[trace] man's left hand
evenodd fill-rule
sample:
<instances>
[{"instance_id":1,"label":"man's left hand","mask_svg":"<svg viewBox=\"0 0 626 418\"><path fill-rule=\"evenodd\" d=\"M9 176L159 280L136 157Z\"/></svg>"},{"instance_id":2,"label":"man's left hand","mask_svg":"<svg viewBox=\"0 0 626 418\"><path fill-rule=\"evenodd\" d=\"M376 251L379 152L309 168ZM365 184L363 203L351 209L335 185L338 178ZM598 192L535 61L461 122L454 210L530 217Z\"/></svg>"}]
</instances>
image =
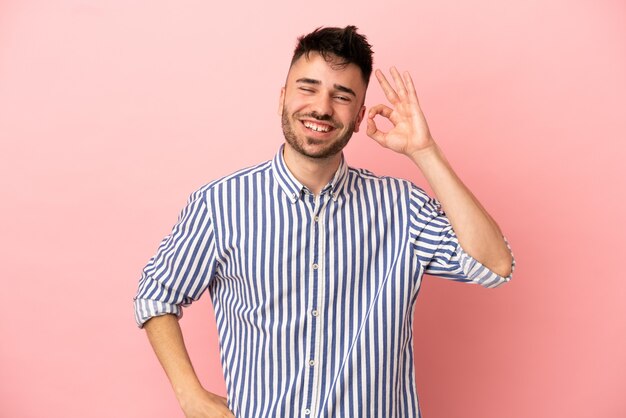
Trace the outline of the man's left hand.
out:
<instances>
[{"instance_id":1,"label":"man's left hand","mask_svg":"<svg viewBox=\"0 0 626 418\"><path fill-rule=\"evenodd\" d=\"M424 115L420 107L412 79L407 71L402 77L396 68L392 67L390 71L395 84L395 90L390 84L385 76L380 70L376 70L375 74L386 96L393 108L382 104L375 105L369 110L367 124L367 134L381 145L394 151L415 158L420 152L433 147L435 143L431 135ZM376 115L380 115L386 118L393 124L393 128L386 133L378 129L374 120Z\"/></svg>"}]
</instances>

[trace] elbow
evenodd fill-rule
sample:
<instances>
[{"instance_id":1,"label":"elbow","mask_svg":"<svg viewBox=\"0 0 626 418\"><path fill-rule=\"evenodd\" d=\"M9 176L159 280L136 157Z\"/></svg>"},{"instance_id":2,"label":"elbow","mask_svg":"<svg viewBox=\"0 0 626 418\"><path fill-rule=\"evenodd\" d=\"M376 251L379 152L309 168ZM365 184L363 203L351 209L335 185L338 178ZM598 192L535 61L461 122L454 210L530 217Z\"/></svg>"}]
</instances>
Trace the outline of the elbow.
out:
<instances>
[{"instance_id":1,"label":"elbow","mask_svg":"<svg viewBox=\"0 0 626 418\"><path fill-rule=\"evenodd\" d=\"M509 253L504 256L499 258L497 262L492 266L491 270L499 276L507 279L507 282L511 277L514 269L515 263L513 255Z\"/></svg>"},{"instance_id":2,"label":"elbow","mask_svg":"<svg viewBox=\"0 0 626 418\"><path fill-rule=\"evenodd\" d=\"M504 278L509 278L512 274L512 270L510 266L506 267L504 267L494 270L495 273Z\"/></svg>"}]
</instances>

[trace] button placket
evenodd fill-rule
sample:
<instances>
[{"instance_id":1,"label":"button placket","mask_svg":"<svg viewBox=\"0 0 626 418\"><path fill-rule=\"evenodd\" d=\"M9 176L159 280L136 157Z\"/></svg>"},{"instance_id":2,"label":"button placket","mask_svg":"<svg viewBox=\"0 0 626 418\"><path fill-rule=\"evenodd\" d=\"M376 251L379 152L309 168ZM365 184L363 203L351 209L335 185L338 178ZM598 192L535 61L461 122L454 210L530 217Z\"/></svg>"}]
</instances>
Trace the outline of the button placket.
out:
<instances>
[{"instance_id":1,"label":"button placket","mask_svg":"<svg viewBox=\"0 0 626 418\"><path fill-rule=\"evenodd\" d=\"M323 269L323 263L326 261L320 258L323 257L323 234L320 227L321 214L330 199L328 194L320 196L316 196L313 208L311 231L312 232L311 249L310 275L311 279L310 318L312 326L311 340L309 347L309 359L307 363L309 367L308 378L307 384L309 396L304 405L307 409L303 412L307 415L312 414L314 410L320 401L319 385L320 373L319 367L314 367L319 365L319 352L321 349L321 334L319 330L322 326L320 322L320 304L323 299L324 286Z\"/></svg>"}]
</instances>

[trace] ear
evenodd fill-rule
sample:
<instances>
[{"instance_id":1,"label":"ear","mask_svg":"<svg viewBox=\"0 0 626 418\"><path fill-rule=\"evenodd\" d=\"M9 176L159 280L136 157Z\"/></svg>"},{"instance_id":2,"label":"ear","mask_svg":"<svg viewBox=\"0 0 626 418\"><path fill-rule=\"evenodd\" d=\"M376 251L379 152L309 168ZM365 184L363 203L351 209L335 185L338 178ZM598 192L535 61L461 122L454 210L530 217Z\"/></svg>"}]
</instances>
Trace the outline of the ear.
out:
<instances>
[{"instance_id":1,"label":"ear","mask_svg":"<svg viewBox=\"0 0 626 418\"><path fill-rule=\"evenodd\" d=\"M284 85L281 89L279 98L278 115L281 116L282 116L284 103L285 93L285 88Z\"/></svg>"},{"instance_id":2,"label":"ear","mask_svg":"<svg viewBox=\"0 0 626 418\"><path fill-rule=\"evenodd\" d=\"M358 132L359 130L360 125L363 119L365 114L366 108L365 106L362 106L361 109L360 109L355 122L354 132Z\"/></svg>"}]
</instances>

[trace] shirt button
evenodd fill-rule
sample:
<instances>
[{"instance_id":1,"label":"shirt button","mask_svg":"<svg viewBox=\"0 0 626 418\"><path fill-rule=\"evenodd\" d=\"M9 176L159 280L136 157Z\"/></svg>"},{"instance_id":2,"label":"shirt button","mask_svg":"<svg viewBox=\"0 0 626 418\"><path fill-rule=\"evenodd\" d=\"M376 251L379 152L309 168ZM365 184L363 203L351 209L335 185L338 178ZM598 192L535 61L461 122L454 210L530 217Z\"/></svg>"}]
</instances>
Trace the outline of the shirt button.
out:
<instances>
[{"instance_id":1,"label":"shirt button","mask_svg":"<svg viewBox=\"0 0 626 418\"><path fill-rule=\"evenodd\" d=\"M318 264L316 263L315 262L312 266L312 267L314 270L318 269Z\"/></svg>"},{"instance_id":2,"label":"shirt button","mask_svg":"<svg viewBox=\"0 0 626 418\"><path fill-rule=\"evenodd\" d=\"M314 360L310 360L309 363L310 366L314 366L315 365L315 361Z\"/></svg>"},{"instance_id":3,"label":"shirt button","mask_svg":"<svg viewBox=\"0 0 626 418\"><path fill-rule=\"evenodd\" d=\"M305 415L310 415L311 411L309 409L305 409L304 412Z\"/></svg>"},{"instance_id":4,"label":"shirt button","mask_svg":"<svg viewBox=\"0 0 626 418\"><path fill-rule=\"evenodd\" d=\"M313 316L316 317L320 314L319 313L317 310L313 310L312 313Z\"/></svg>"},{"instance_id":5,"label":"shirt button","mask_svg":"<svg viewBox=\"0 0 626 418\"><path fill-rule=\"evenodd\" d=\"M319 217L317 216L315 216L314 219L315 222L318 222L319 221Z\"/></svg>"}]
</instances>

